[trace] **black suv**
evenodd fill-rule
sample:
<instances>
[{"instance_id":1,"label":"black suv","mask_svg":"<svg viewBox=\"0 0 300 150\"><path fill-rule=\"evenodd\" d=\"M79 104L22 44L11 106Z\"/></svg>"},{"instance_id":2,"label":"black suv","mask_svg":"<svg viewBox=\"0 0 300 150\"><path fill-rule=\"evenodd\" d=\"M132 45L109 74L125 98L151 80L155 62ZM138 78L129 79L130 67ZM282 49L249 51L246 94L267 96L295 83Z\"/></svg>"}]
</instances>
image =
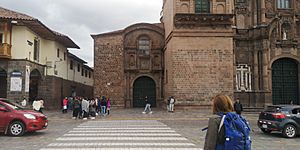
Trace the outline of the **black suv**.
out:
<instances>
[{"instance_id":1,"label":"black suv","mask_svg":"<svg viewBox=\"0 0 300 150\"><path fill-rule=\"evenodd\" d=\"M258 127L265 133L270 133L274 131L282 132L283 136L290 138L294 137L298 134L300 133L300 105L275 105L273 106L268 106L266 110L260 113L258 122L257 123Z\"/></svg>"}]
</instances>

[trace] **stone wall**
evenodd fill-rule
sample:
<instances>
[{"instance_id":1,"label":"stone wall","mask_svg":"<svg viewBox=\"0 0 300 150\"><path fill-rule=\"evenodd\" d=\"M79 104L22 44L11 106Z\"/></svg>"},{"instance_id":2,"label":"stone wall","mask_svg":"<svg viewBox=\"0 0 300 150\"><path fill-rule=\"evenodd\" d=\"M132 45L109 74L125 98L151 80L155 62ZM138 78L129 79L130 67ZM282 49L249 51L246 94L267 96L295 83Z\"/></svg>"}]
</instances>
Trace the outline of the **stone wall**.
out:
<instances>
[{"instance_id":1,"label":"stone wall","mask_svg":"<svg viewBox=\"0 0 300 150\"><path fill-rule=\"evenodd\" d=\"M71 96L72 91L76 92L77 96L92 97L93 95L93 87L81 84L74 81L70 81L60 78L53 76L45 76L44 68L45 66L26 60L4 60L0 62L0 67L7 71L7 97L5 98L11 99L17 101L21 101L25 95L28 100L29 96L29 91L25 91L25 80L26 66L30 67L30 72L37 69L40 74L40 78L38 82L38 93L37 98L43 98L45 101L45 109L61 109L61 103L63 96ZM22 86L21 91L10 91L11 81L10 82L11 73L15 71L21 72Z\"/></svg>"},{"instance_id":2,"label":"stone wall","mask_svg":"<svg viewBox=\"0 0 300 150\"><path fill-rule=\"evenodd\" d=\"M210 105L211 98L217 94L224 93L233 96L233 65L234 55L233 53L232 38L228 37L173 37L170 41L172 47L166 50L165 54L167 74L166 88L166 97L173 95L177 99L177 103L183 105Z\"/></svg>"},{"instance_id":3,"label":"stone wall","mask_svg":"<svg viewBox=\"0 0 300 150\"><path fill-rule=\"evenodd\" d=\"M124 100L124 64L123 39L122 34L110 34L112 35L94 36L94 58L95 62L94 67L94 96L104 96L108 97L112 100L112 104L118 107L125 107Z\"/></svg>"},{"instance_id":4,"label":"stone wall","mask_svg":"<svg viewBox=\"0 0 300 150\"><path fill-rule=\"evenodd\" d=\"M64 97L68 96L72 96L72 93L75 92L77 97L78 96L92 98L93 96L93 88L92 86L88 86L77 82L66 80L53 76L46 76L44 80L41 83L41 85L39 89L38 97L42 97L45 101L45 108L48 109L61 109L62 105L62 101Z\"/></svg>"}]
</instances>

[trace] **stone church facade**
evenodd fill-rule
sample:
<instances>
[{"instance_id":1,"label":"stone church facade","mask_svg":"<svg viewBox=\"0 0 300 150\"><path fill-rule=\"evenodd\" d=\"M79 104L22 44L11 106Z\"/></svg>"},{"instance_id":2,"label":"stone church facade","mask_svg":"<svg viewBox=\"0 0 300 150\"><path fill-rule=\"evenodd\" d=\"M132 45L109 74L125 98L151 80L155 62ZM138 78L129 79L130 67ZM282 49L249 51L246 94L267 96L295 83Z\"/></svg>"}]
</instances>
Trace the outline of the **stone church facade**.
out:
<instances>
[{"instance_id":1,"label":"stone church facade","mask_svg":"<svg viewBox=\"0 0 300 150\"><path fill-rule=\"evenodd\" d=\"M144 96L148 96L153 106L165 106L166 99L170 96L174 96L177 100L177 106L190 107L207 106L211 105L211 98L218 93L225 93L234 98L239 97L246 107L261 107L272 104L285 104L290 103L299 104L299 64L300 60L298 44L300 33L300 0L262 0L258 1L250 0L164 0L161 18L161 23L156 24L142 23L129 26L125 29L91 36L94 40L95 61L94 70L95 81L94 96L106 95L112 99L114 105L122 107L143 107Z\"/></svg>"}]
</instances>

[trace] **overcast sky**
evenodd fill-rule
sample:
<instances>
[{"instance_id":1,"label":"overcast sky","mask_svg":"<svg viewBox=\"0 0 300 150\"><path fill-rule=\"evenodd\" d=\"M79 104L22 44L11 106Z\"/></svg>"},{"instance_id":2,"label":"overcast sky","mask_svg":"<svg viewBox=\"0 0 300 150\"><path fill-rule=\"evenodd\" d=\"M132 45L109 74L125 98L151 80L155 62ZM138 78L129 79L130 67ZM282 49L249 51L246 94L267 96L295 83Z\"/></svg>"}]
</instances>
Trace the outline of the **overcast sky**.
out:
<instances>
[{"instance_id":1,"label":"overcast sky","mask_svg":"<svg viewBox=\"0 0 300 150\"><path fill-rule=\"evenodd\" d=\"M158 23L160 18L160 13L162 9L162 0L0 0L0 5L5 8L29 15L40 20L44 24L51 29L66 35L70 37L81 49L80 50L70 49L70 52L75 54L84 60L87 61L89 66L93 66L93 40L90 35L108 32L116 30L123 29L128 26L137 23L145 22L150 23Z\"/></svg>"}]
</instances>

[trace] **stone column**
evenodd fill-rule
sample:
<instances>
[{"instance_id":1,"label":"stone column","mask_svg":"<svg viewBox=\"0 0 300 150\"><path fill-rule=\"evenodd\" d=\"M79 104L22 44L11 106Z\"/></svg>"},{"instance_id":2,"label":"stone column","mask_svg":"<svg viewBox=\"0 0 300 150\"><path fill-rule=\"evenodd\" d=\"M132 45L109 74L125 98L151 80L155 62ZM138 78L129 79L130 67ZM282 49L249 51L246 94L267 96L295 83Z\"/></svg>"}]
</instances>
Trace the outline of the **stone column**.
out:
<instances>
[{"instance_id":1,"label":"stone column","mask_svg":"<svg viewBox=\"0 0 300 150\"><path fill-rule=\"evenodd\" d=\"M265 15L266 10L265 5L265 0L261 0L261 24L265 24L266 20Z\"/></svg>"},{"instance_id":2,"label":"stone column","mask_svg":"<svg viewBox=\"0 0 300 150\"><path fill-rule=\"evenodd\" d=\"M269 105L272 104L272 98L270 85L269 80L270 82L269 78L268 67L268 50L266 49L264 49L263 54L263 61L262 59L263 67L262 71L263 79L263 89L264 93L265 105Z\"/></svg>"},{"instance_id":3,"label":"stone column","mask_svg":"<svg viewBox=\"0 0 300 150\"><path fill-rule=\"evenodd\" d=\"M258 10L257 5L257 1L255 0L253 1L252 2L252 14L253 14L252 18L253 22L252 21L253 24L251 25L256 26L257 24L257 14L258 16L257 12L257 8Z\"/></svg>"},{"instance_id":4,"label":"stone column","mask_svg":"<svg viewBox=\"0 0 300 150\"><path fill-rule=\"evenodd\" d=\"M254 78L254 91L258 91L259 89L259 84L258 79L259 81L258 66L258 52L256 49L253 54L254 61L253 66L254 64L253 68L254 74L253 72Z\"/></svg>"}]
</instances>

